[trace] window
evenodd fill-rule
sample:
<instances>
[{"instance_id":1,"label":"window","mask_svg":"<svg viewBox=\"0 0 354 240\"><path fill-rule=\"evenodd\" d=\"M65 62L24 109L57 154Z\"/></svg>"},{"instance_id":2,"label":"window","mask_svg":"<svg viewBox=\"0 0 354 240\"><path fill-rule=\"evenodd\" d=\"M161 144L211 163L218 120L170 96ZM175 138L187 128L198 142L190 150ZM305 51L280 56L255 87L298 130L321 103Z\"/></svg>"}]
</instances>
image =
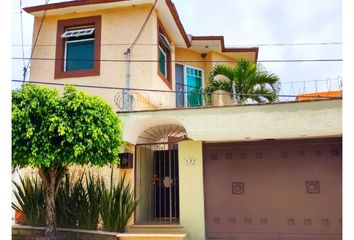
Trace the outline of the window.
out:
<instances>
[{"instance_id":1,"label":"window","mask_svg":"<svg viewBox=\"0 0 354 240\"><path fill-rule=\"evenodd\" d=\"M101 27L101 16L96 16L92 17L88 17L63 20L58 21L56 54L55 69L55 79L61 78L91 76L99 75L100 71L100 49Z\"/></svg>"},{"instance_id":2,"label":"window","mask_svg":"<svg viewBox=\"0 0 354 240\"><path fill-rule=\"evenodd\" d=\"M87 69L94 69L94 28L85 28L83 29L68 30L60 37L65 38L64 72L80 70Z\"/></svg>"},{"instance_id":3,"label":"window","mask_svg":"<svg viewBox=\"0 0 354 240\"><path fill-rule=\"evenodd\" d=\"M172 48L169 40L161 24L159 22L158 31L158 73L164 82L168 85L170 89L172 89L171 80L171 56Z\"/></svg>"},{"instance_id":4,"label":"window","mask_svg":"<svg viewBox=\"0 0 354 240\"><path fill-rule=\"evenodd\" d=\"M202 106L203 102L202 101L202 70L196 69L198 68L189 67L185 67L186 69L186 73L185 80L186 78L187 98L187 104L189 107L196 106Z\"/></svg>"},{"instance_id":5,"label":"window","mask_svg":"<svg viewBox=\"0 0 354 240\"><path fill-rule=\"evenodd\" d=\"M159 47L159 69L163 76L167 78L167 54L165 50L160 46Z\"/></svg>"},{"instance_id":6,"label":"window","mask_svg":"<svg viewBox=\"0 0 354 240\"><path fill-rule=\"evenodd\" d=\"M202 92L203 82L203 71L200 69L191 66L187 66L179 64L176 64L176 92L177 90L176 99L176 107L188 107L203 106L203 96Z\"/></svg>"}]
</instances>

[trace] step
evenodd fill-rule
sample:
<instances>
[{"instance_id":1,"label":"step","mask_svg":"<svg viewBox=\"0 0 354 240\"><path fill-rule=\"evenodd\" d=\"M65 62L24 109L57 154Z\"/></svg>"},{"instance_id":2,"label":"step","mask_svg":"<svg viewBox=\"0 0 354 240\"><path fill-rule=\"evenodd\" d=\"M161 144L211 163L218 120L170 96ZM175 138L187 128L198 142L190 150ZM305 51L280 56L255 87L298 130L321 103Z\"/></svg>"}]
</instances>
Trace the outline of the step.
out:
<instances>
[{"instance_id":1,"label":"step","mask_svg":"<svg viewBox=\"0 0 354 240\"><path fill-rule=\"evenodd\" d=\"M187 233L121 233L116 235L119 240L165 240L186 240L187 238Z\"/></svg>"},{"instance_id":2,"label":"step","mask_svg":"<svg viewBox=\"0 0 354 240\"><path fill-rule=\"evenodd\" d=\"M126 231L129 233L185 233L185 231L184 227L178 224L152 224L142 225L138 224L140 225L132 225L126 228Z\"/></svg>"}]
</instances>

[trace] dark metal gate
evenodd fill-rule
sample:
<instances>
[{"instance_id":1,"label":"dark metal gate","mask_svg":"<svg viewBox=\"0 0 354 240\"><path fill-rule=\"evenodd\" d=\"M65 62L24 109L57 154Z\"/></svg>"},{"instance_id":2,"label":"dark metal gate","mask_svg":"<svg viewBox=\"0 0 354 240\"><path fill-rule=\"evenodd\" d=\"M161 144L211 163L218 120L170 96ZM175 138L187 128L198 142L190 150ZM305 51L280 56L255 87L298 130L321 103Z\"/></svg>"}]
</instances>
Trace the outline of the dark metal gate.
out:
<instances>
[{"instance_id":1,"label":"dark metal gate","mask_svg":"<svg viewBox=\"0 0 354 240\"><path fill-rule=\"evenodd\" d=\"M154 223L158 224L165 223L170 224L179 222L179 201L178 166L178 145L176 139L169 139L170 142L141 144L136 145L136 159L135 172L136 180L135 187L136 197L141 200L137 209L135 217L135 223L140 224L149 224Z\"/></svg>"}]
</instances>

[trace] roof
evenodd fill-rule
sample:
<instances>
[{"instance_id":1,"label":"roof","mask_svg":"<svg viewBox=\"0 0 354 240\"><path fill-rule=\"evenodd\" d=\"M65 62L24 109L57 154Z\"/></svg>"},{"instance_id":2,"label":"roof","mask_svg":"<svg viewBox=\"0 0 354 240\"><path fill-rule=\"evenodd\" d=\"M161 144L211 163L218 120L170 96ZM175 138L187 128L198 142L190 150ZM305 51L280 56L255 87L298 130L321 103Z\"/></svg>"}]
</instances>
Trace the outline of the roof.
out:
<instances>
[{"instance_id":1,"label":"roof","mask_svg":"<svg viewBox=\"0 0 354 240\"><path fill-rule=\"evenodd\" d=\"M328 91L330 92L326 92L310 93L298 95L296 98L296 101L306 101L310 100L323 99L328 97L329 98L342 98L342 91Z\"/></svg>"},{"instance_id":2,"label":"roof","mask_svg":"<svg viewBox=\"0 0 354 240\"><path fill-rule=\"evenodd\" d=\"M40 16L44 12L57 14L66 13L66 11L72 11L78 8L82 9L93 10L92 5L96 5L94 9L101 8L106 8L113 7L117 5L124 6L143 4L149 3L153 3L153 0L74 0L76 1L63 2L40 5L23 8L26 12L36 16ZM161 1L155 6L162 8L163 3L160 2L165 2L168 9L181 36L182 36L184 43L187 48L193 47L193 41L200 45L200 41L209 42L211 43L216 41L220 41L220 50L225 53L228 52L255 52L255 61L257 61L258 55L258 47L248 48L226 48L224 44L224 36L192 36L191 39L187 35L180 19L176 8L174 4L171 0L164 0L166 1Z\"/></svg>"}]
</instances>

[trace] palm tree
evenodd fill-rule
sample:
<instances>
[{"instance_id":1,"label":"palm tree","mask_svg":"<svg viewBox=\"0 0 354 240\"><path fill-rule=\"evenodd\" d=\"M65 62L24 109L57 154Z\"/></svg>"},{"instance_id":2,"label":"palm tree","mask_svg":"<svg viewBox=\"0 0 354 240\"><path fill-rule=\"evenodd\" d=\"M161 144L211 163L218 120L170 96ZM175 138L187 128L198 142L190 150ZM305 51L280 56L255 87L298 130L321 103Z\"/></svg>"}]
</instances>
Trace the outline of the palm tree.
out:
<instances>
[{"instance_id":1,"label":"palm tree","mask_svg":"<svg viewBox=\"0 0 354 240\"><path fill-rule=\"evenodd\" d=\"M232 93L232 86L235 82L236 98L239 103L243 103L250 100L258 103L271 102L277 100L277 95L279 91L279 77L272 73L267 72L261 64L256 64L242 58L233 68L225 65L217 65L213 67L209 74L209 79L205 90L209 95L217 90L223 90Z\"/></svg>"}]
</instances>

